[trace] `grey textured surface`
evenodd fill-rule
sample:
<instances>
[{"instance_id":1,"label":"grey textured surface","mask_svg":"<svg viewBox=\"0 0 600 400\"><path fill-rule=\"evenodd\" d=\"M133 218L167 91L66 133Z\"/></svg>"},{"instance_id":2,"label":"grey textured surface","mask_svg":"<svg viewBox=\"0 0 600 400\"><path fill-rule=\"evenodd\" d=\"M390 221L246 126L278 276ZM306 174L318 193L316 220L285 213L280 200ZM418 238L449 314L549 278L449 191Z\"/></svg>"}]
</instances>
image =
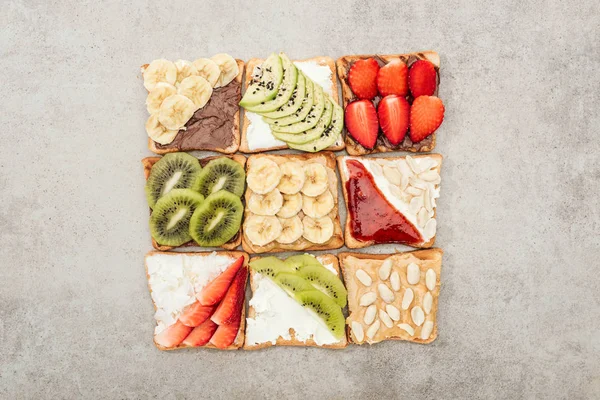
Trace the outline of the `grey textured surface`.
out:
<instances>
[{"instance_id":1,"label":"grey textured surface","mask_svg":"<svg viewBox=\"0 0 600 400\"><path fill-rule=\"evenodd\" d=\"M273 7L265 0L247 2L183 1L123 6L119 2L3 1L0 13L1 140L0 153L0 344L0 398L354 398L600 398L600 209L599 102L600 20L597 1L518 1L471 4L448 1L429 6L424 2L323 2L318 8L286 0ZM301 348L275 348L257 352L182 351L161 353L152 345L153 313L142 262L150 247L140 159L150 154L146 147L144 93L138 66L157 57L191 59L224 51L245 59L282 49L297 58L378 52L383 53L436 49L442 56L441 94L446 106L446 119L439 132L437 151L445 155L437 245L445 250L437 342L425 347L396 341L335 351Z\"/></svg>"}]
</instances>

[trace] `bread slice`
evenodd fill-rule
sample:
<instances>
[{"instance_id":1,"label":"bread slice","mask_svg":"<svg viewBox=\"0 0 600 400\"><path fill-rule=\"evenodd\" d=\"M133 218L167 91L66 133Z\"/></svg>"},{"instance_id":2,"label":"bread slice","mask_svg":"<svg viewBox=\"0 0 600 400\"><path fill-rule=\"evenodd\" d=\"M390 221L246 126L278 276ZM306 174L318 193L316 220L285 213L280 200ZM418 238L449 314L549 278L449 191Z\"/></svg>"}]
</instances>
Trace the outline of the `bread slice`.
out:
<instances>
[{"instance_id":1,"label":"bread slice","mask_svg":"<svg viewBox=\"0 0 600 400\"><path fill-rule=\"evenodd\" d=\"M359 59L378 58L387 63L393 59L400 58L405 62L409 63L413 60L426 59L433 63L437 70L439 70L440 64L440 58L437 52L433 51L425 51L419 52L402 54L382 55L371 54L365 55L349 55L339 58L336 63L339 78L341 83L344 108L345 109L349 103L356 99L348 83L348 73L353 63ZM347 134L345 138L347 152L351 155L360 155L376 153L400 151L421 152L428 152L433 150L436 144L435 133L429 137L418 143L413 143L407 135L403 143L395 147L391 147L387 145L379 138L373 150L365 148L355 141Z\"/></svg>"},{"instance_id":2,"label":"bread slice","mask_svg":"<svg viewBox=\"0 0 600 400\"><path fill-rule=\"evenodd\" d=\"M149 282L150 277L148 272L147 259L152 256L158 254L169 256L178 256L182 254L193 257L204 257L214 252L182 252L180 253L170 252L150 251L145 257L145 261L146 275L148 280L148 284L150 295L152 292ZM244 344L245 320L245 305L242 310L240 325L237 336L232 344L224 350L237 350ZM216 254L221 255L229 256L234 260L242 256L245 258L244 265L247 266L249 257L247 253L239 251L220 251ZM174 347L167 348L158 344L153 340L156 347L160 350L166 351L192 347L191 346L181 345ZM203 346L198 346L201 348L207 348L218 349L209 342ZM151 298L155 311L157 308L151 295Z\"/></svg>"},{"instance_id":3,"label":"bread slice","mask_svg":"<svg viewBox=\"0 0 600 400\"><path fill-rule=\"evenodd\" d=\"M274 150L287 149L287 145L273 147L252 149L249 148L247 138L247 132L250 122L246 116L244 110L243 125L241 139L239 150L244 153L257 153ZM335 64L332 58L323 56L302 60L297 60L295 61L306 62L313 61L321 65L328 65L332 72L331 81L332 79L332 97L339 105L338 89ZM246 63L246 73L243 87L246 89L249 85L252 78L252 73L255 67L263 63L264 59L252 58ZM336 151L341 150L345 147L342 139L341 144L337 145L335 143L331 146L325 149L326 150Z\"/></svg>"},{"instance_id":4,"label":"bread slice","mask_svg":"<svg viewBox=\"0 0 600 400\"><path fill-rule=\"evenodd\" d=\"M391 304L400 311L400 321L393 321L393 328L387 328L377 315L375 321L380 321L380 327L373 343L385 340L402 340L425 344L433 342L438 336L437 312L440 286L441 266L443 251L437 248L407 252L399 252L395 254L371 254L343 252L338 254L340 265L348 293L348 303L349 315L347 319L347 328L348 340L352 343L362 344L367 342L367 334L368 327L364 322L364 316L367 307L359 306L359 298L368 291L378 292L377 285L383 283L390 288L390 279L383 281L379 278L379 268L388 257L393 257L392 274L395 270L401 278L401 290L394 291L395 299ZM425 320L433 322L433 328L429 337L425 339L420 338L421 331L425 325L418 326L413 322L411 314L412 308L418 305L423 309L423 299L427 292L431 293L432 299L431 313L425 314ZM414 263L419 266L421 276L419 282L415 285L410 285L407 281L406 268L408 263ZM402 310L401 306L404 294L407 288L411 288L415 294L413 300L407 310ZM436 273L435 288L429 291L426 285L426 271L431 268ZM356 272L360 268L372 278L371 286L367 287L357 279ZM359 343L351 327L352 322L357 322L362 326L364 333L364 341ZM396 325L401 323L410 324L416 333L412 336ZM386 304L379 295L375 303L378 310L385 309Z\"/></svg>"},{"instance_id":5,"label":"bread slice","mask_svg":"<svg viewBox=\"0 0 600 400\"><path fill-rule=\"evenodd\" d=\"M250 198L254 193L250 187L246 188L245 196L246 204L242 234L242 246L244 250L252 254L268 253L290 251L323 250L327 250L340 248L344 243L339 215L338 202L338 179L335 173L336 162L334 154L330 152L321 152L317 153L309 153L282 155L274 155L260 154L249 156L247 163L247 171L251 168L253 160L266 157L274 161L279 165L289 161L296 161L303 163L307 161L320 163L327 167L329 172L329 189L333 196L334 200L334 207L328 214L332 220L334 225L334 232L332 237L326 243L320 244L316 244L307 240L302 237L296 241L290 244L282 244L275 241L263 246L256 245L251 242L244 231L248 217L252 214L247 205ZM301 210L298 215L301 219L304 215Z\"/></svg>"},{"instance_id":6,"label":"bread slice","mask_svg":"<svg viewBox=\"0 0 600 400\"><path fill-rule=\"evenodd\" d=\"M345 246L352 249L364 248L376 244L383 244L373 241L360 241L354 238L352 234L350 214L348 208L348 192L345 184L349 178L347 171L343 163L345 160L354 158L347 156L339 156L337 159L341 179L344 198L346 206L347 216L344 229L345 235ZM441 169L442 156L439 154L427 154L423 155L413 155L412 158L433 158L438 161L437 172L439 173ZM419 245L407 244L412 247L425 248L429 248L433 246L436 236L434 235L430 240ZM388 160L394 160L406 157L374 157L368 159L373 160L381 159ZM436 208L435 206L433 218L436 218L437 214ZM437 202L440 199L436 199Z\"/></svg>"},{"instance_id":7,"label":"bread slice","mask_svg":"<svg viewBox=\"0 0 600 400\"><path fill-rule=\"evenodd\" d=\"M191 149L187 149L184 151L205 150L214 151L227 154L233 154L239 149L240 141L240 111L238 109L233 118L234 118L232 130L233 140L232 144L224 148L216 147L204 147ZM157 154L164 154L181 151L175 148L159 148L151 138L148 138L148 146L149 150ZM245 65L244 60L236 59L239 68L239 72L235 79L242 86L242 79ZM148 64L142 65L142 71L147 68ZM240 94L237 100L238 104L241 99L241 89Z\"/></svg>"},{"instance_id":8,"label":"bread slice","mask_svg":"<svg viewBox=\"0 0 600 400\"><path fill-rule=\"evenodd\" d=\"M343 337L338 343L321 345L322 346L317 345L313 339L309 339L305 342L295 338L296 333L293 328L290 328L290 335L291 339L285 339L280 336L276 339L275 344L271 342L256 344L252 344L248 343L247 335L244 345L244 350L256 350L273 346L294 346L317 347L335 349L341 349L346 347L348 343L346 336ZM340 271L338 260L336 256L332 254L317 255L317 257L320 262L324 264L331 264L336 271L339 277ZM256 277L256 272L250 269L250 284L253 294L257 291ZM256 311L253 306L249 306L248 313L248 319L254 319L256 316ZM252 260L257 260L262 257L253 257Z\"/></svg>"},{"instance_id":9,"label":"bread slice","mask_svg":"<svg viewBox=\"0 0 600 400\"><path fill-rule=\"evenodd\" d=\"M243 168L246 162L246 157L235 154L237 155L225 156L210 156L199 159L202 166L206 165L210 160L221 157L227 157L239 163ZM199 247L195 242L191 241L179 246L167 246L158 244L153 237L151 238L153 247L158 250L163 251L167 251L181 247ZM142 161L145 179L147 180L150 174L151 169L154 164L159 161L161 157L145 157ZM229 241L218 247L229 250L232 250L238 247L241 243L241 225L240 228L240 232ZM149 211L151 215L152 210Z\"/></svg>"}]
</instances>

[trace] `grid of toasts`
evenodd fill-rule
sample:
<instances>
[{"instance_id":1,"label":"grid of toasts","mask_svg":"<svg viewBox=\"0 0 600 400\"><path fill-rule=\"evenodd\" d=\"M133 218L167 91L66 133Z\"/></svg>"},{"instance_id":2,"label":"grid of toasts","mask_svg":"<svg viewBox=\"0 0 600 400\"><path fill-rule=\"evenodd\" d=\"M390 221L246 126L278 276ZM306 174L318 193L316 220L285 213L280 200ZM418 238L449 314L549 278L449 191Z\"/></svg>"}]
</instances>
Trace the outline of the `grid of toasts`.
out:
<instances>
[{"instance_id":1,"label":"grid of toasts","mask_svg":"<svg viewBox=\"0 0 600 400\"><path fill-rule=\"evenodd\" d=\"M428 153L435 145L435 132L441 123L436 109L439 80L439 57L434 51L407 54L346 56L335 62L327 56L293 62L284 52L245 63L224 53L190 62L159 59L142 67L149 117L146 126L150 150L160 155L142 159L153 251L144 257L148 283L155 310L154 344L162 350L196 347L254 350L275 345L345 348L349 344L374 344L388 339L430 344L436 338L442 250L433 247L437 230L436 207L440 192L442 156ZM342 248L357 249L379 244L404 244L418 250L388 254L328 251ZM364 154L403 151L426 154L368 157ZM224 154L196 158L190 151L211 150ZM293 154L266 154L279 149L299 150ZM346 222L340 222L339 205L346 206ZM338 96L338 76L343 90L341 105ZM297 252L284 258L270 253ZM334 154L346 148L348 155ZM236 151L255 153L245 157Z\"/></svg>"}]
</instances>

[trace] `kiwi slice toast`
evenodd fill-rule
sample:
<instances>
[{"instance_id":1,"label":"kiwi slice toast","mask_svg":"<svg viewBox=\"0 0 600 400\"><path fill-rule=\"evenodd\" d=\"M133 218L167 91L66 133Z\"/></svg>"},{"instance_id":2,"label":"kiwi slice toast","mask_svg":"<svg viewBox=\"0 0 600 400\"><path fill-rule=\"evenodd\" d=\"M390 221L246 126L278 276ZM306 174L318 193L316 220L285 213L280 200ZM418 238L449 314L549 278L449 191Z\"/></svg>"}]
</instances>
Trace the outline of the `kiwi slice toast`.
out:
<instances>
[{"instance_id":1,"label":"kiwi slice toast","mask_svg":"<svg viewBox=\"0 0 600 400\"><path fill-rule=\"evenodd\" d=\"M347 300L347 291L338 276L333 273L321 265L308 265L301 268L297 271L297 274L308 281L314 286L333 299L335 303L341 307L345 307Z\"/></svg>"},{"instance_id":2,"label":"kiwi slice toast","mask_svg":"<svg viewBox=\"0 0 600 400\"><path fill-rule=\"evenodd\" d=\"M322 265L313 255L307 254L296 255L288 257L284 262L287 265L295 270L298 270L303 267L310 265L314 265L322 267Z\"/></svg>"},{"instance_id":3,"label":"kiwi slice toast","mask_svg":"<svg viewBox=\"0 0 600 400\"><path fill-rule=\"evenodd\" d=\"M274 278L277 274L284 273L294 272L294 269L287 265L280 259L272 256L264 257L257 260L252 260L249 264L250 268L256 272L269 277Z\"/></svg>"},{"instance_id":4,"label":"kiwi slice toast","mask_svg":"<svg viewBox=\"0 0 600 400\"><path fill-rule=\"evenodd\" d=\"M205 247L213 247L222 245L226 243L238 233L241 224L243 209L242 202L238 196L225 190L220 190L215 193L209 195L200 206L196 208L190 220L189 227L189 233L194 241L199 245Z\"/></svg>"},{"instance_id":5,"label":"kiwi slice toast","mask_svg":"<svg viewBox=\"0 0 600 400\"><path fill-rule=\"evenodd\" d=\"M153 209L158 199L165 195L173 189L186 189L198 190L200 182L198 181L198 177L202 169L198 160L194 157L186 153L180 152L166 154L152 166L145 188L148 203L151 209Z\"/></svg>"},{"instance_id":6,"label":"kiwi slice toast","mask_svg":"<svg viewBox=\"0 0 600 400\"><path fill-rule=\"evenodd\" d=\"M203 196L207 197L221 190L225 190L239 197L243 196L245 181L245 172L243 167L237 162L227 157L222 157L212 160L207 163L200 173L198 179L198 190Z\"/></svg>"},{"instance_id":7,"label":"kiwi slice toast","mask_svg":"<svg viewBox=\"0 0 600 400\"><path fill-rule=\"evenodd\" d=\"M295 293L298 293L304 291L315 290L315 287L311 285L308 281L294 273L286 272L280 272L275 275L272 279L275 283L287 292L293 297Z\"/></svg>"},{"instance_id":8,"label":"kiwi slice toast","mask_svg":"<svg viewBox=\"0 0 600 400\"><path fill-rule=\"evenodd\" d=\"M330 297L317 290L310 290L296 293L294 297L302 306L309 309L317 315L322 320L333 335L339 339L344 336L345 322L341 307L333 301Z\"/></svg>"},{"instance_id":9,"label":"kiwi slice toast","mask_svg":"<svg viewBox=\"0 0 600 400\"><path fill-rule=\"evenodd\" d=\"M168 193L161 197L156 203L150 218L150 229L152 237L161 245L172 246L179 246L191 240L189 228L190 224L190 219L199 205L203 203L204 197L196 191L189 189L173 189Z\"/></svg>"}]
</instances>

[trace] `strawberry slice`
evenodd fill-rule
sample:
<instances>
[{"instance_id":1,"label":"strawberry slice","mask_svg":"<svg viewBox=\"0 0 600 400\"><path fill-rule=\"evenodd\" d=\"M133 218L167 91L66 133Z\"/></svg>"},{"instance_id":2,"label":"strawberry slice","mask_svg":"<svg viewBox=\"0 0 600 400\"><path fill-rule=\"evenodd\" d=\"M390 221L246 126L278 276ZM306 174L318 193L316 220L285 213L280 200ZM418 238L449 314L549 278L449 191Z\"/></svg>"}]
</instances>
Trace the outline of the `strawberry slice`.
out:
<instances>
[{"instance_id":1,"label":"strawberry slice","mask_svg":"<svg viewBox=\"0 0 600 400\"><path fill-rule=\"evenodd\" d=\"M191 327L197 327L210 317L214 310L213 306L202 306L198 300L192 304L187 306L183 311L179 319L184 325Z\"/></svg>"},{"instance_id":2,"label":"strawberry slice","mask_svg":"<svg viewBox=\"0 0 600 400\"><path fill-rule=\"evenodd\" d=\"M410 106L407 100L403 97L395 95L388 95L381 100L378 106L378 114L381 127L384 134L392 145L398 145L404 138L408 129L409 124Z\"/></svg>"},{"instance_id":3,"label":"strawberry slice","mask_svg":"<svg viewBox=\"0 0 600 400\"><path fill-rule=\"evenodd\" d=\"M373 99L377 94L377 84L376 82L379 69L379 65L374 58L370 58L366 59L361 59L354 62L348 73L348 82L354 94L360 99Z\"/></svg>"},{"instance_id":4,"label":"strawberry slice","mask_svg":"<svg viewBox=\"0 0 600 400\"><path fill-rule=\"evenodd\" d=\"M242 308L244 305L245 291L247 276L247 268L243 267L238 270L238 271L225 296L210 319L218 325L224 325L231 324L239 320L241 316Z\"/></svg>"},{"instance_id":5,"label":"strawberry slice","mask_svg":"<svg viewBox=\"0 0 600 400\"><path fill-rule=\"evenodd\" d=\"M244 257L240 257L216 278L205 286L197 296L197 298L202 306L211 306L217 304L225 295L233 279L240 268L243 265Z\"/></svg>"},{"instance_id":6,"label":"strawberry slice","mask_svg":"<svg viewBox=\"0 0 600 400\"><path fill-rule=\"evenodd\" d=\"M176 323L168 327L163 331L157 335L156 334L154 339L157 344L163 347L170 348L178 346L188 335L192 330L193 328L189 327L185 325L178 320Z\"/></svg>"},{"instance_id":7,"label":"strawberry slice","mask_svg":"<svg viewBox=\"0 0 600 400\"><path fill-rule=\"evenodd\" d=\"M392 94L405 97L408 93L408 67L401 59L394 59L378 70L377 81L377 87L381 96L386 96Z\"/></svg>"},{"instance_id":8,"label":"strawberry slice","mask_svg":"<svg viewBox=\"0 0 600 400\"><path fill-rule=\"evenodd\" d=\"M239 319L237 322L232 324L219 326L218 328L210 340L211 344L220 349L224 349L230 346L235 340L237 336L240 324Z\"/></svg>"},{"instance_id":9,"label":"strawberry slice","mask_svg":"<svg viewBox=\"0 0 600 400\"><path fill-rule=\"evenodd\" d=\"M419 142L436 131L443 121L445 109L440 98L433 96L420 96L413 101L410 112L410 137L413 143Z\"/></svg>"},{"instance_id":10,"label":"strawberry slice","mask_svg":"<svg viewBox=\"0 0 600 400\"><path fill-rule=\"evenodd\" d=\"M211 338L219 326L209 319L207 319L201 324L193 329L189 335L185 339L182 343L185 345L193 347L203 346L208 343Z\"/></svg>"},{"instance_id":11,"label":"strawberry slice","mask_svg":"<svg viewBox=\"0 0 600 400\"><path fill-rule=\"evenodd\" d=\"M434 94L437 82L437 77L435 67L430 61L424 60L418 60L412 64L409 70L408 82L411 93L414 98L425 95L426 96L430 96Z\"/></svg>"},{"instance_id":12,"label":"strawberry slice","mask_svg":"<svg viewBox=\"0 0 600 400\"><path fill-rule=\"evenodd\" d=\"M349 133L359 144L368 149L372 149L376 142L379 129L379 124L376 109L370 100L360 100L351 103L346 107L345 114L345 124Z\"/></svg>"}]
</instances>

